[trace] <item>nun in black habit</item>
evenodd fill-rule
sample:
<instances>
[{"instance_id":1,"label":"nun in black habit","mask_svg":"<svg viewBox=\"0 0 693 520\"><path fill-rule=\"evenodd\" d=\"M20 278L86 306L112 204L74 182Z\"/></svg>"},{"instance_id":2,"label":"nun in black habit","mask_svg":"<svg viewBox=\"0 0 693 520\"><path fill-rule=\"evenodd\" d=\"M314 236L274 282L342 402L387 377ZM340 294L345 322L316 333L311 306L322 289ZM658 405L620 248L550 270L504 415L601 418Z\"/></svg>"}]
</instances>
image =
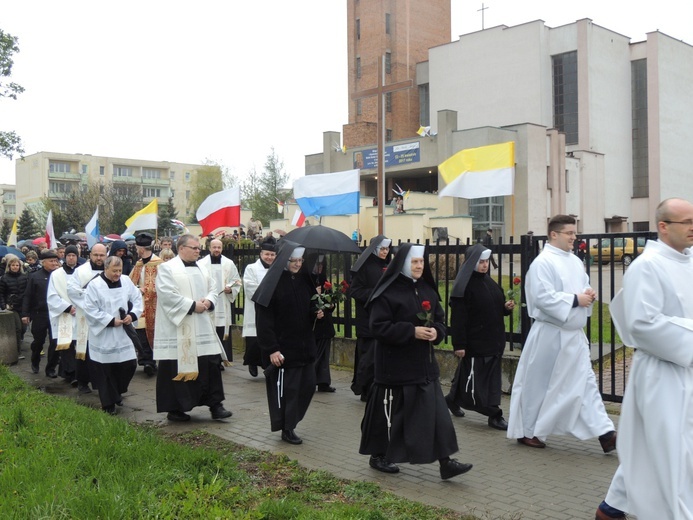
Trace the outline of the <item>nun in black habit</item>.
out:
<instances>
[{"instance_id":1,"label":"nun in black habit","mask_svg":"<svg viewBox=\"0 0 693 520\"><path fill-rule=\"evenodd\" d=\"M450 331L454 350L460 361L446 401L451 412L458 417L465 416L461 408L475 411L488 417L488 426L500 430L508 430L501 407L502 357L505 347L505 328L504 317L512 312L515 303L511 300L506 301L501 288L488 274L491 251L481 244L476 244L467 250L464 262L456 278L450 298L451 316Z\"/></svg>"},{"instance_id":2,"label":"nun in black habit","mask_svg":"<svg viewBox=\"0 0 693 520\"><path fill-rule=\"evenodd\" d=\"M390 258L390 252L391 240L382 235L378 235L370 240L369 246L365 249L351 269L352 281L348 295L354 299L356 310L356 334L357 338L354 363L354 373L351 388L355 395L360 395L363 402L367 400L368 392L373 382L374 376L374 362L375 340L370 330L369 323L369 314L365 306L375 286L387 268Z\"/></svg>"},{"instance_id":3,"label":"nun in black habit","mask_svg":"<svg viewBox=\"0 0 693 520\"><path fill-rule=\"evenodd\" d=\"M268 402L272 431L282 431L281 439L292 444L301 444L302 440L295 434L294 430L305 414L315 392L316 380L314 365L316 354L316 345L313 332L313 326L316 319L322 319L324 315L312 298L316 291L308 273L301 270L305 248L293 242L282 240L281 247L274 262L260 284L252 299L255 303L258 345L259 343L266 380Z\"/></svg>"},{"instance_id":4,"label":"nun in black habit","mask_svg":"<svg viewBox=\"0 0 693 520\"><path fill-rule=\"evenodd\" d=\"M438 367L433 350L445 337L445 317L425 253L425 246L406 243L402 245L373 291L367 306L370 313L370 329L377 341L375 349L375 379L369 395L363 420L360 453L371 455L369 463L372 468L387 473L396 473L400 470L395 463L402 462L421 464L439 461L441 478L446 479L465 473L472 468L472 464L463 464L449 457L458 450L455 432L440 385Z\"/></svg>"}]
</instances>

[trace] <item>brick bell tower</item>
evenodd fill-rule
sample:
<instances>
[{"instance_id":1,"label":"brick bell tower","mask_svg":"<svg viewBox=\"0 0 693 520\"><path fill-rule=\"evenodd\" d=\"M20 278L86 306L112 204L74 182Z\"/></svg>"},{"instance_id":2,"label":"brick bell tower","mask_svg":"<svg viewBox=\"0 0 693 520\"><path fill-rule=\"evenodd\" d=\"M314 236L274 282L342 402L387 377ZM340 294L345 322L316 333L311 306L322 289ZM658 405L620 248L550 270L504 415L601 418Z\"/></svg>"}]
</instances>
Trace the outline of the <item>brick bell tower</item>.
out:
<instances>
[{"instance_id":1,"label":"brick bell tower","mask_svg":"<svg viewBox=\"0 0 693 520\"><path fill-rule=\"evenodd\" d=\"M385 55L385 85L415 78L417 63L428 59L428 48L451 42L451 11L450 0L347 0L347 18L349 121L343 128L343 142L348 148L376 144L377 101L375 97L351 100L352 93L379 86L378 61ZM397 140L415 136L420 124L419 91L416 87L387 94L385 105L385 123L387 140Z\"/></svg>"}]
</instances>

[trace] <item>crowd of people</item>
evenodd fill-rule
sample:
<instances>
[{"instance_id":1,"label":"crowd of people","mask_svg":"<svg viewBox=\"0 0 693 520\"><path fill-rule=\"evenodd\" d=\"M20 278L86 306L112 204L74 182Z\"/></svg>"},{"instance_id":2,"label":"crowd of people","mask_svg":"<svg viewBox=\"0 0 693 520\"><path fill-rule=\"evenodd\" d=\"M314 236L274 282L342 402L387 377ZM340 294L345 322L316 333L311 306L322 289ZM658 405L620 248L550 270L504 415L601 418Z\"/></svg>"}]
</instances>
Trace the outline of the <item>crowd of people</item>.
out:
<instances>
[{"instance_id":1,"label":"crowd of people","mask_svg":"<svg viewBox=\"0 0 693 520\"><path fill-rule=\"evenodd\" d=\"M584 328L597 296L574 249L577 235L575 218L559 214L549 220L546 243L528 270L525 282L526 308L533 322L514 377L507 419L501 407L501 366L505 343L504 319L517 305L488 274L493 252L483 242L468 248L450 294L450 328L424 246L405 243L392 255L392 241L384 235L375 236L353 265L348 293L356 303L356 344L352 392L365 402L359 449L374 470L397 474L400 463L425 464L437 461L442 480L467 473L473 466L451 458L459 449L452 417L463 418L467 410L486 416L488 425L528 448L544 448L550 435L571 435L582 440L597 438L604 454L618 449L621 462L596 519L624 518L628 512L643 518L692 518L693 502L690 479L693 475L693 350L688 342L693 331L693 299L682 289L693 274L693 204L681 199L667 199L656 209L658 240L649 243L624 276L623 292L612 300L612 315L622 339L637 348L625 397L618 436L599 394ZM0 308L14 312L18 350L27 326L32 326L31 371L38 373L47 339L45 376L64 378L81 392L98 391L103 411L116 415L139 363L150 377L156 375L156 405L169 421L190 421L193 407L208 406L212 419L223 420L233 415L226 407L222 371L233 359L230 331L234 301L244 290L244 364L253 378L263 369L271 430L281 432L281 440L297 445L303 442L296 429L308 410L315 391L333 393L329 370L334 304L325 304L320 294L331 289L323 256L289 240L260 242L259 258L240 273L232 258L224 257L221 239L207 240L208 255L201 259L200 238L187 234L160 250L176 252L167 262L154 253L154 236L140 232L135 241L137 258L134 262L125 243L92 246L88 261L78 265L79 250L70 244L63 252L41 250L37 269L28 274L19 258L7 254L0 284ZM448 395L443 394L434 348L449 336L459 364Z\"/></svg>"}]
</instances>

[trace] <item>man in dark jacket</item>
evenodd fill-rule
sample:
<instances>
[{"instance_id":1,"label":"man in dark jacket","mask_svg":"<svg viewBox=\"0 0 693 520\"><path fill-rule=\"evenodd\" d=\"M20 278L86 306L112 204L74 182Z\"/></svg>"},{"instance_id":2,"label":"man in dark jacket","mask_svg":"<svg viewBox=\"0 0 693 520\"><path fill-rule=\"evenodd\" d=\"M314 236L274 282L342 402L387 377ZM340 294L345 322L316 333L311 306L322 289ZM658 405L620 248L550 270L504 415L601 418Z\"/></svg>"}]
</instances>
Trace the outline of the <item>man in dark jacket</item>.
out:
<instances>
[{"instance_id":1,"label":"man in dark jacket","mask_svg":"<svg viewBox=\"0 0 693 520\"><path fill-rule=\"evenodd\" d=\"M38 374L41 355L46 337L50 338L47 357L46 376L50 378L57 378L56 369L59 359L56 349L57 342L51 339L49 313L47 303L47 291L50 274L60 266L58 255L52 250L43 250L41 258L42 268L30 274L28 278L26 290L24 294L22 309L22 322L26 325L31 324L31 332L34 339L31 344L31 367L34 374Z\"/></svg>"},{"instance_id":2,"label":"man in dark jacket","mask_svg":"<svg viewBox=\"0 0 693 520\"><path fill-rule=\"evenodd\" d=\"M359 257L351 270L353 278L349 293L356 303L356 334L357 338L354 365L354 375L351 387L355 395L360 395L363 402L367 401L368 393L374 377L374 360L375 340L370 330L369 323L369 313L365 307L373 289L382 276L388 265L391 240L381 234L371 239L369 245Z\"/></svg>"},{"instance_id":3,"label":"man in dark jacket","mask_svg":"<svg viewBox=\"0 0 693 520\"><path fill-rule=\"evenodd\" d=\"M262 365L268 367L265 371L270 418L272 431L282 430L281 439L291 444L301 444L302 440L295 434L294 429L305 414L315 392L316 380L314 364L316 353L316 346L312 328L316 319L322 319L324 314L312 299L316 292L308 274L300 271L303 261L304 248L290 241L284 241L282 248L252 298L256 305L256 319L258 339L262 356Z\"/></svg>"},{"instance_id":4,"label":"man in dark jacket","mask_svg":"<svg viewBox=\"0 0 693 520\"><path fill-rule=\"evenodd\" d=\"M110 249L108 256L116 256L120 257L123 265L122 274L123 275L128 277L133 268L132 259L129 253L128 246L124 241L120 240L115 240Z\"/></svg>"},{"instance_id":5,"label":"man in dark jacket","mask_svg":"<svg viewBox=\"0 0 693 520\"><path fill-rule=\"evenodd\" d=\"M487 231L482 243L486 248L490 249L494 242L493 239L493 229L489 228ZM497 269L497 264L492 254L491 253L490 260L491 264L493 268Z\"/></svg>"},{"instance_id":6,"label":"man in dark jacket","mask_svg":"<svg viewBox=\"0 0 693 520\"><path fill-rule=\"evenodd\" d=\"M478 243L467 250L463 264L453 286L450 302L451 310L450 329L454 351L460 362L446 401L453 415L460 417L465 416L460 406L477 412L488 417L488 426L500 430L508 430L501 407L502 357L505 347L505 328L504 317L512 312L514 300L506 300L502 290L488 274L491 251Z\"/></svg>"}]
</instances>

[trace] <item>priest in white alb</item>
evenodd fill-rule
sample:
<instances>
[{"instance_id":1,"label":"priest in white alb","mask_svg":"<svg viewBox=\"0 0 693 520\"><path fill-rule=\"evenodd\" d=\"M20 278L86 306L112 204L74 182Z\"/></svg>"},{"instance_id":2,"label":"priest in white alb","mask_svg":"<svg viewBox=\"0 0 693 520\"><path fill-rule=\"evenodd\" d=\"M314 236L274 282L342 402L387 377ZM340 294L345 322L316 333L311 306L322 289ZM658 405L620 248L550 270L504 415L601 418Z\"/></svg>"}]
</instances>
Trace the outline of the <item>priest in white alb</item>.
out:
<instances>
[{"instance_id":1,"label":"priest in white alb","mask_svg":"<svg viewBox=\"0 0 693 520\"><path fill-rule=\"evenodd\" d=\"M218 299L214 309L214 322L217 334L222 342L228 360L232 362L233 356L230 329L232 322L232 304L236 299L241 287L241 278L235 263L230 259L222 255L223 245L222 240L214 239L209 244L210 254L197 261L200 268L205 269L215 282L217 287Z\"/></svg>"},{"instance_id":2,"label":"priest in white alb","mask_svg":"<svg viewBox=\"0 0 693 520\"><path fill-rule=\"evenodd\" d=\"M571 435L582 440L598 437L603 451L607 454L616 448L616 434L613 423L607 414L598 389L591 363L589 345L584 330L597 294L590 286L588 277L580 260L572 252L576 234L576 220L569 215L556 215L550 221L548 227L548 240L542 251L532 263L527 273L525 289L528 314L535 320L530 330L519 361L512 389L507 437L529 447L544 448L548 435Z\"/></svg>"},{"instance_id":3,"label":"priest in white alb","mask_svg":"<svg viewBox=\"0 0 693 520\"><path fill-rule=\"evenodd\" d=\"M648 241L643 253L630 265L623 279L623 289L612 301L610 309L619 333L625 344L636 348L624 397L619 426L618 448L620 465L614 476L606 498L597 511L596 519L625 518L627 513L641 519L689 520L693 518L693 261L690 249L693 245L693 203L673 197L663 201L656 210L658 241Z\"/></svg>"},{"instance_id":4,"label":"priest in white alb","mask_svg":"<svg viewBox=\"0 0 693 520\"><path fill-rule=\"evenodd\" d=\"M191 416L186 413L196 406L208 406L213 419L222 419L230 417L232 413L223 407L222 402L225 398L220 367L227 358L215 329L212 313L218 300L219 291L212 277L196 263L200 253L200 244L198 238L186 233L177 240L178 256L159 266L156 281L157 300L154 342L154 358L159 362L156 387L157 412L166 412L169 421L189 421Z\"/></svg>"}]
</instances>

